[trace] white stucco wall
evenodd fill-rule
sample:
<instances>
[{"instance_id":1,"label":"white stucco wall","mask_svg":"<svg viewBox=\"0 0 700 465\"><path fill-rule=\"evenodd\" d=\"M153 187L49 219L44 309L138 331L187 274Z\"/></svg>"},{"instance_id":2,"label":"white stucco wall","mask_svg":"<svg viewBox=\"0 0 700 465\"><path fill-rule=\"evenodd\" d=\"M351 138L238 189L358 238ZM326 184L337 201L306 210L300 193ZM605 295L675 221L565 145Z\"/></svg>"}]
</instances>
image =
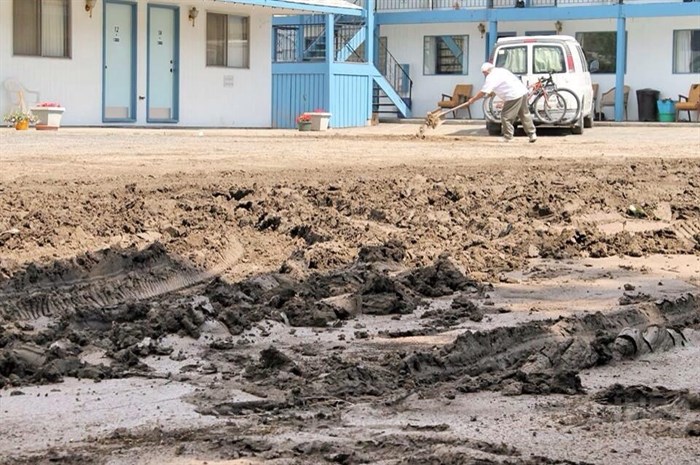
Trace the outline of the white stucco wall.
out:
<instances>
[{"instance_id":1,"label":"white stucco wall","mask_svg":"<svg viewBox=\"0 0 700 465\"><path fill-rule=\"evenodd\" d=\"M419 117L436 108L442 93L451 93L457 83L473 84L475 93L483 83L480 67L486 56L486 37L482 38L477 29L477 23L454 23L446 24L403 25L399 26L389 25L381 27L380 34L387 37L389 51L401 63L410 64L410 76L413 81L413 114ZM678 93L687 95L691 83L700 82L700 74L672 74L673 50L673 30L699 28L697 18L685 17L670 17L666 18L637 18L627 19L626 26L628 33L626 84L632 87L628 105L629 120L638 120L636 90L646 88L659 89L661 98L678 99ZM469 35L468 76L439 76L423 74L423 36L440 35ZM574 36L577 32L596 31L617 31L617 19L601 20L563 21L562 34ZM554 30L554 21L530 21L526 22L503 22L498 25L499 31L523 35L529 31L539 31ZM600 84L599 95L615 86L615 74L592 74L592 81ZM471 111L474 118L483 117L480 101L472 105ZM613 110L609 106L605 113L609 119L613 117Z\"/></svg>"},{"instance_id":2,"label":"white stucco wall","mask_svg":"<svg viewBox=\"0 0 700 465\"><path fill-rule=\"evenodd\" d=\"M269 127L271 123L271 9L255 10L251 7L204 0L189 2L174 0L158 0L157 5L179 5L180 33L180 59L179 126L210 126ZM29 89L40 91L40 100L60 103L67 108L61 123L67 125L102 125L102 48L103 2L99 0L91 18L84 10L84 0L72 0L72 48L71 59L13 56L12 39L12 0L0 0L0 83L9 78L16 78ZM250 16L250 68L246 69L207 67L205 63L206 11ZM139 0L137 8L137 95L145 96L147 85L146 66L147 10L148 2ZM137 122L123 124L146 125L146 100L137 100ZM0 91L0 110L3 114L10 109L10 97L3 87ZM188 9L194 5L200 10L194 26L188 18ZM233 87L224 87L224 76L233 76Z\"/></svg>"}]
</instances>

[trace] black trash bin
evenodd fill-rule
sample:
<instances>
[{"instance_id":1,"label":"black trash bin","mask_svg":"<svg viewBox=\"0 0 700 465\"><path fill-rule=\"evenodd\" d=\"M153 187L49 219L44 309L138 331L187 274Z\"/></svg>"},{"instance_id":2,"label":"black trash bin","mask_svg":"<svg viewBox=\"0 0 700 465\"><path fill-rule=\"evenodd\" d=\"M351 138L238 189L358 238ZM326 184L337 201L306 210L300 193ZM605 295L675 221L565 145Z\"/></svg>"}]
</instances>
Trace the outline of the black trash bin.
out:
<instances>
[{"instance_id":1,"label":"black trash bin","mask_svg":"<svg viewBox=\"0 0 700 465\"><path fill-rule=\"evenodd\" d=\"M660 93L660 91L653 89L647 88L645 89L640 89L636 91L637 97L639 121L657 121L658 112L657 103Z\"/></svg>"}]
</instances>

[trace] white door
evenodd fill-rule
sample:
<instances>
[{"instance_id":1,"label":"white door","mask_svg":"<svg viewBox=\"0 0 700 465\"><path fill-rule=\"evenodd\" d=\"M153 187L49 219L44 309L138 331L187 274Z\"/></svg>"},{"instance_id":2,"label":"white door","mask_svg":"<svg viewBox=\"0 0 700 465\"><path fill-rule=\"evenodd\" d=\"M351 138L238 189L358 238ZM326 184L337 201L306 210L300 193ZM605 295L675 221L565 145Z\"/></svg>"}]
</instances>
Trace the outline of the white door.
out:
<instances>
[{"instance_id":1,"label":"white door","mask_svg":"<svg viewBox=\"0 0 700 465\"><path fill-rule=\"evenodd\" d=\"M178 62L177 58L179 33L177 20L179 16L177 8L163 6L149 5L148 14L148 65L147 118L148 122L178 122Z\"/></svg>"},{"instance_id":2,"label":"white door","mask_svg":"<svg viewBox=\"0 0 700 465\"><path fill-rule=\"evenodd\" d=\"M104 11L104 21L103 42L104 46L103 83L103 122L127 122L136 120L136 109L135 30L135 4L129 4L106 1Z\"/></svg>"}]
</instances>

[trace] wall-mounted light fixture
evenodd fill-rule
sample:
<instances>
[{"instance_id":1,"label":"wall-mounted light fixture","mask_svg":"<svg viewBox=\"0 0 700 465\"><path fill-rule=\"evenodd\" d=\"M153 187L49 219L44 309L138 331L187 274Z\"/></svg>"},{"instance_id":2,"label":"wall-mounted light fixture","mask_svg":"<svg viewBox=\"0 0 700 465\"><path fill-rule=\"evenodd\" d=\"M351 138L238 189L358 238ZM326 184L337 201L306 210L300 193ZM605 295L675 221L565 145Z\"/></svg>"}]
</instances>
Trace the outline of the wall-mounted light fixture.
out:
<instances>
[{"instance_id":1,"label":"wall-mounted light fixture","mask_svg":"<svg viewBox=\"0 0 700 465\"><path fill-rule=\"evenodd\" d=\"M188 17L191 22L193 27L195 26L195 20L198 15L199 12L196 7L192 7L189 11Z\"/></svg>"},{"instance_id":2,"label":"wall-mounted light fixture","mask_svg":"<svg viewBox=\"0 0 700 465\"><path fill-rule=\"evenodd\" d=\"M486 30L485 26L483 23L479 23L477 27L477 28L481 35L481 38L483 38L485 34Z\"/></svg>"},{"instance_id":3,"label":"wall-mounted light fixture","mask_svg":"<svg viewBox=\"0 0 700 465\"><path fill-rule=\"evenodd\" d=\"M92 12L96 4L96 0L85 0L85 11L88 12L90 17L92 17Z\"/></svg>"},{"instance_id":4,"label":"wall-mounted light fixture","mask_svg":"<svg viewBox=\"0 0 700 465\"><path fill-rule=\"evenodd\" d=\"M558 34L562 32L563 26L562 22L558 20L553 24L557 33Z\"/></svg>"}]
</instances>

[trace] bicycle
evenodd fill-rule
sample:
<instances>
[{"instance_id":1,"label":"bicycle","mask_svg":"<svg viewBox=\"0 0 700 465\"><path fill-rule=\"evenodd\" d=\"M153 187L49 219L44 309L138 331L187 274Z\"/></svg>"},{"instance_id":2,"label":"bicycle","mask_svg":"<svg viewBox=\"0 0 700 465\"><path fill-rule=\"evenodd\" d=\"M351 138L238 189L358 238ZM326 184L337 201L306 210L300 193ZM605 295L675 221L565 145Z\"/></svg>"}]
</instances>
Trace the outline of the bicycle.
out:
<instances>
[{"instance_id":1,"label":"bicycle","mask_svg":"<svg viewBox=\"0 0 700 465\"><path fill-rule=\"evenodd\" d=\"M530 86L527 101L529 110L536 122L548 124L560 124L565 125L574 122L578 117L581 110L580 100L574 92L566 88L558 88L554 82L551 71L547 77L541 77ZM486 118L492 121L500 121L503 101L494 94L484 99L483 109Z\"/></svg>"}]
</instances>

